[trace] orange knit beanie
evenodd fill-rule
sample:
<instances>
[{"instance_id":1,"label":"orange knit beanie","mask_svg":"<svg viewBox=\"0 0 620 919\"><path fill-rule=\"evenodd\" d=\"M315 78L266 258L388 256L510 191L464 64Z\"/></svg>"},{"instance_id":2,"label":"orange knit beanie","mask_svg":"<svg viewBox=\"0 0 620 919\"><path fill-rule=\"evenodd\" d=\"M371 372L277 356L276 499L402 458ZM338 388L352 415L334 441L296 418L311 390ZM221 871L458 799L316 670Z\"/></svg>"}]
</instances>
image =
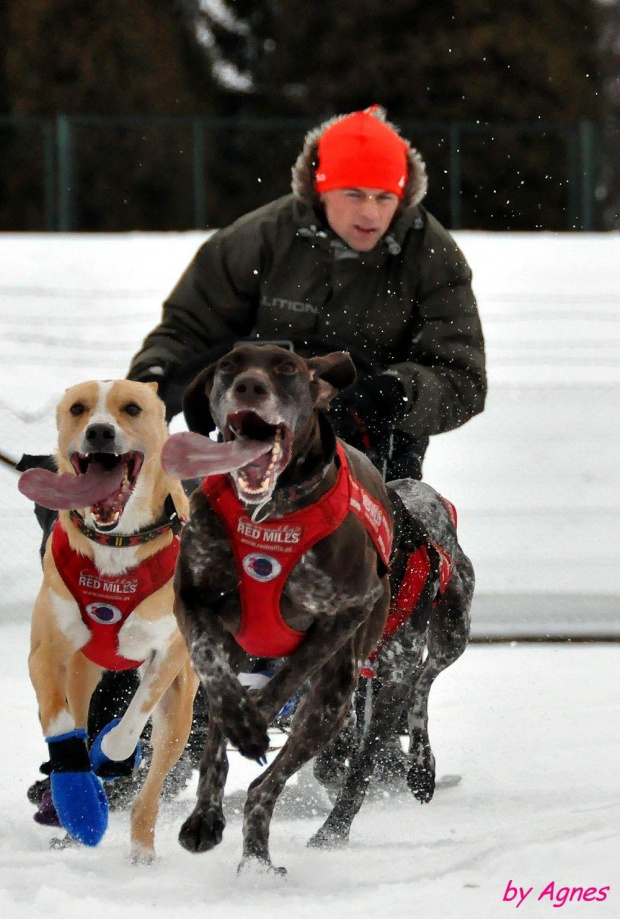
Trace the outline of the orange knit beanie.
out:
<instances>
[{"instance_id":1,"label":"orange knit beanie","mask_svg":"<svg viewBox=\"0 0 620 919\"><path fill-rule=\"evenodd\" d=\"M393 193L402 198L407 178L407 145L394 129L372 114L378 107L374 106L369 109L352 113L329 126L320 138L318 146L319 162L315 177L316 188L319 193L335 189L356 187L377 188Z\"/></svg>"}]
</instances>

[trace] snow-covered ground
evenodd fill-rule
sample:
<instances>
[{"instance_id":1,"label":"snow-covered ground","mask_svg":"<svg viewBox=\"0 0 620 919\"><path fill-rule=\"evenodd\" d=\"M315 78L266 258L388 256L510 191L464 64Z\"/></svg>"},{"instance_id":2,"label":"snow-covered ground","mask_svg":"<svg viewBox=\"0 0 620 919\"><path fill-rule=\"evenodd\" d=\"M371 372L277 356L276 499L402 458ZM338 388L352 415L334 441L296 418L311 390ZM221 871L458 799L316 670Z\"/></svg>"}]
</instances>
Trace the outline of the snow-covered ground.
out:
<instances>
[{"instance_id":1,"label":"snow-covered ground","mask_svg":"<svg viewBox=\"0 0 620 919\"><path fill-rule=\"evenodd\" d=\"M194 786L163 807L157 832L158 863L148 868L128 864L128 814L113 813L108 833L96 851L49 851L48 840L59 833L35 825L25 791L46 751L37 726L34 697L26 677L27 629L15 622L2 628L0 695L2 699L3 777L0 799L0 913L8 919L195 919L202 916L220 919L417 919L492 919L513 913L517 903L502 902L508 883L533 890L517 915L531 916L610 917L620 916L620 817L618 703L619 645L472 646L437 682L431 697L431 733L440 775L462 775L458 786L439 790L430 805L422 807L404 789L366 802L354 824L349 848L326 853L306 848L306 843L328 813L328 801L307 771L288 785L273 817L271 850L275 862L288 867L288 879L236 876L241 853L241 816L245 789L260 768L233 755L227 802L228 823L221 847L204 855L192 856L177 844L177 833L192 806ZM612 887L606 901L554 906L549 897L535 900L553 880L556 894L563 888Z\"/></svg>"},{"instance_id":2,"label":"snow-covered ground","mask_svg":"<svg viewBox=\"0 0 620 919\"><path fill-rule=\"evenodd\" d=\"M440 775L462 775L457 787L442 789L425 809L403 792L367 802L355 825L349 849L332 854L307 850L304 845L326 813L327 801L306 773L290 786L273 823L273 855L290 869L288 881L237 878L243 793L256 768L234 757L228 801L229 823L222 846L210 855L192 857L178 846L175 835L191 806L192 788L181 800L164 808L159 829L159 861L151 870L127 865L127 814L113 814L111 829L98 851L48 851L50 832L34 825L25 792L45 755L26 669L28 616L38 583L38 531L27 502L16 493L14 472L0 469L0 549L4 563L0 635L3 760L0 826L0 911L11 919L42 916L73 917L245 917L431 917L494 919L515 909L517 901L502 901L508 882L532 891L519 910L525 915L620 916L618 677L620 649L617 645L473 647L439 679L431 701L431 729ZM472 265L488 344L490 389L487 411L459 430L432 440L424 476L459 507L461 541L475 563L479 583L473 623L478 634L620 634L617 551L620 510L617 467L620 376L620 240L618 236L459 233L458 238ZM54 448L53 406L64 387L84 379L124 376L131 354L157 318L160 304L203 237L197 234L52 236L0 236L0 450L12 456ZM535 900L552 880L557 887L612 888L604 902Z\"/></svg>"}]
</instances>

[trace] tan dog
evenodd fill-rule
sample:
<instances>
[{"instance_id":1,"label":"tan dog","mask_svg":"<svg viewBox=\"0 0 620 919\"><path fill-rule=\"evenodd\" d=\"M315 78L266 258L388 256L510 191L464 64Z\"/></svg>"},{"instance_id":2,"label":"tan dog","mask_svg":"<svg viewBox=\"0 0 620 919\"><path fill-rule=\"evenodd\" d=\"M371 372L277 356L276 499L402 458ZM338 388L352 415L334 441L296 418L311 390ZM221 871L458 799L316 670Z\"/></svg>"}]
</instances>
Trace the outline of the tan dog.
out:
<instances>
[{"instance_id":1,"label":"tan dog","mask_svg":"<svg viewBox=\"0 0 620 919\"><path fill-rule=\"evenodd\" d=\"M41 725L50 750L52 797L61 823L70 834L87 845L97 845L107 826L107 800L97 773L107 778L134 766L136 744L149 717L153 716L153 757L147 778L131 811L132 858L149 861L154 857L154 828L163 781L183 751L190 731L197 680L190 667L187 649L173 615L173 574L181 519L186 516L187 502L181 484L164 473L159 459L167 434L163 404L156 394L156 385L122 381L82 383L67 390L58 407L58 475L35 468L22 475L19 488L30 498L61 512L45 553L43 583L34 608L29 667L38 702ZM124 669L140 667L140 684L122 720L110 730L104 729L88 752L85 733L90 699L104 669Z\"/></svg>"}]
</instances>

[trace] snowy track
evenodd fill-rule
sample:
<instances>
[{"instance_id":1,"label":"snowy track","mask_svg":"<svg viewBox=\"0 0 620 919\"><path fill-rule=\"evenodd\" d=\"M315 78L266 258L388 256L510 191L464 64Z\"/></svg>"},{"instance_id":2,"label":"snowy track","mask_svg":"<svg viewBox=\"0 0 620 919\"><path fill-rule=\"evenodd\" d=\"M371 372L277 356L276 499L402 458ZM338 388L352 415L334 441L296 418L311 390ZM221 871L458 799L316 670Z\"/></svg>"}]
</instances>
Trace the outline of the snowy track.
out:
<instances>
[{"instance_id":1,"label":"snowy track","mask_svg":"<svg viewBox=\"0 0 620 919\"><path fill-rule=\"evenodd\" d=\"M246 786L260 770L233 754L226 807L228 822L222 846L210 853L193 857L175 841L182 821L192 808L193 786L178 800L164 806L157 831L158 862L153 867L136 867L128 863L128 813L113 813L110 830L97 850L51 852L46 845L55 832L35 825L25 792L46 752L38 730L35 701L26 673L27 629L22 623L2 628L0 692L4 700L0 862L0 910L7 919L147 919L318 919L418 919L492 919L511 914L515 906L501 901L509 880L540 893L551 880L557 886L612 887L607 902L565 904L560 916L617 917L620 913L620 790L617 777L620 755L617 690L620 646L564 646L470 647L462 659L439 678L431 696L431 735L440 774L462 775L458 787L439 790L430 805L422 807L405 791L367 801L354 825L348 849L319 853L304 846L327 812L328 802L308 771L287 786L272 823L272 854L277 864L286 864L290 875L285 881L264 877L237 877L236 870L241 851L241 816ZM533 903L534 892L517 914L536 917L557 914L549 899Z\"/></svg>"}]
</instances>

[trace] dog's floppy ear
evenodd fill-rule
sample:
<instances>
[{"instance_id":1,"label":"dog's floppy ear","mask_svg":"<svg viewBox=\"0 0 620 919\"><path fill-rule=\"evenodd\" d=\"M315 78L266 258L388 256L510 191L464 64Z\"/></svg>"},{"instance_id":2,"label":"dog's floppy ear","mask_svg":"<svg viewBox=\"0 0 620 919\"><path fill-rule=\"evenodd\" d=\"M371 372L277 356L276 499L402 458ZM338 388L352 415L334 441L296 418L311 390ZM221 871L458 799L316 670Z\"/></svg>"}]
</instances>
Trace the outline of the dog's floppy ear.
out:
<instances>
[{"instance_id":1,"label":"dog's floppy ear","mask_svg":"<svg viewBox=\"0 0 620 919\"><path fill-rule=\"evenodd\" d=\"M210 410L209 399L213 385L216 365L212 364L198 374L185 391L182 401L183 412L190 431L206 435L212 432L216 426Z\"/></svg>"},{"instance_id":2,"label":"dog's floppy ear","mask_svg":"<svg viewBox=\"0 0 620 919\"><path fill-rule=\"evenodd\" d=\"M319 409L327 409L332 398L355 383L357 376L355 366L349 354L343 351L338 351L319 357L311 358L307 362L311 372L311 385L313 389L314 400L316 405Z\"/></svg>"}]
</instances>

